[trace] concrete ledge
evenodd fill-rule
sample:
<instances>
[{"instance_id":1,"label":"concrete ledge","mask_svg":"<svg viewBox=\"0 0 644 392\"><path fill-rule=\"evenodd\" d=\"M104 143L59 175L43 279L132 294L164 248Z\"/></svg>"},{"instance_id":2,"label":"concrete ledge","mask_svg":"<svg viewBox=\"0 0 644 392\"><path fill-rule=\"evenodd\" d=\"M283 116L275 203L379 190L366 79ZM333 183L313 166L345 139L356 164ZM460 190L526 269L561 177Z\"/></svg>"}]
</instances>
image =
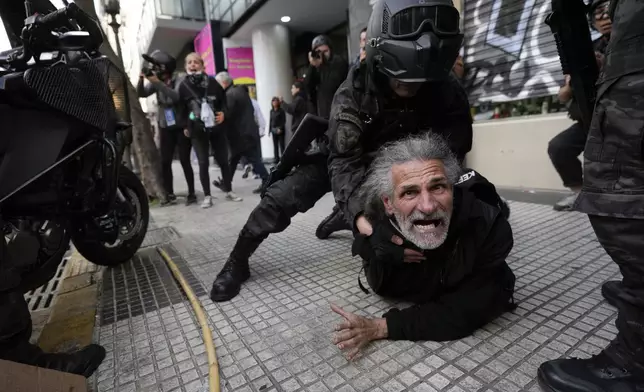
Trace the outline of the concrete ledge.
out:
<instances>
[{"instance_id":1,"label":"concrete ledge","mask_svg":"<svg viewBox=\"0 0 644 392\"><path fill-rule=\"evenodd\" d=\"M548 205L553 205L565 197L571 194L571 192L542 189L517 188L509 187L502 187L496 186L497 191L500 195L508 200L528 203Z\"/></svg>"},{"instance_id":2,"label":"concrete ledge","mask_svg":"<svg viewBox=\"0 0 644 392\"><path fill-rule=\"evenodd\" d=\"M83 258L78 252L74 252L70 261L71 265L65 278L62 282L60 290L52 306L51 314L40 335L38 345L47 352L66 352L76 350L92 342L98 301L98 281L100 277L100 269Z\"/></svg>"}]
</instances>

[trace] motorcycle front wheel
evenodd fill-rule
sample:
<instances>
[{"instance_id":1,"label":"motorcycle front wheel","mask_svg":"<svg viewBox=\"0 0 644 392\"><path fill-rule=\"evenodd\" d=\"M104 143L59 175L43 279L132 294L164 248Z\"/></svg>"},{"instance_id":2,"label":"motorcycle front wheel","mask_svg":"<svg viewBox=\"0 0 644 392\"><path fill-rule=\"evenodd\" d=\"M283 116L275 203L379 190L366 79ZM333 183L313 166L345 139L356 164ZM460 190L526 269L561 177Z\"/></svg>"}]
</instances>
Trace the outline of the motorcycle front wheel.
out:
<instances>
[{"instance_id":1,"label":"motorcycle front wheel","mask_svg":"<svg viewBox=\"0 0 644 392\"><path fill-rule=\"evenodd\" d=\"M116 200L117 217L119 229L118 239L112 244L96 241L91 241L81 237L77 234L72 237L72 241L79 253L89 261L95 264L105 266L115 266L130 260L136 253L142 244L147 231L149 220L149 204L147 192L138 177L127 167L121 166L119 175L118 188L120 193ZM127 203L126 207L123 203Z\"/></svg>"}]
</instances>

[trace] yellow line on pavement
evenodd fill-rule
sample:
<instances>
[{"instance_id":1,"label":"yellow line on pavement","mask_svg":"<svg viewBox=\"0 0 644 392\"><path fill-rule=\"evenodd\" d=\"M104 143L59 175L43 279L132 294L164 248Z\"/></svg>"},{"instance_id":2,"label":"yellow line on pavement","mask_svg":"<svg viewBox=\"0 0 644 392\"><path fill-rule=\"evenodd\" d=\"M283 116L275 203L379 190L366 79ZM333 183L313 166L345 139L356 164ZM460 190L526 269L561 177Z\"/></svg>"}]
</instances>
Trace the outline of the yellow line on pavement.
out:
<instances>
[{"instance_id":1,"label":"yellow line on pavement","mask_svg":"<svg viewBox=\"0 0 644 392\"><path fill-rule=\"evenodd\" d=\"M161 247L157 248L159 253L163 258L188 297L202 329L204 343L206 347L209 367L209 392L220 392L219 368L211 331L208 325L205 313L199 301L172 259Z\"/></svg>"}]
</instances>

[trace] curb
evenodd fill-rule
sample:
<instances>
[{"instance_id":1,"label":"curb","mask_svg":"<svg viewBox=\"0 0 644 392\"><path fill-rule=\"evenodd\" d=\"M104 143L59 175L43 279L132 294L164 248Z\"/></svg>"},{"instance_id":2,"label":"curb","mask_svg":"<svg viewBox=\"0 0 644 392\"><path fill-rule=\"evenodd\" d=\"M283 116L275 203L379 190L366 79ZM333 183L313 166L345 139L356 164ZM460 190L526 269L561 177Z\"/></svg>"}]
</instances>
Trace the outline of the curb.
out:
<instances>
[{"instance_id":1,"label":"curb","mask_svg":"<svg viewBox=\"0 0 644 392\"><path fill-rule=\"evenodd\" d=\"M53 303L49 319L43 328L37 344L46 352L65 352L74 351L92 343L97 312L99 290L102 268L89 262L75 250L69 261L65 276L61 282L61 286Z\"/></svg>"}]
</instances>

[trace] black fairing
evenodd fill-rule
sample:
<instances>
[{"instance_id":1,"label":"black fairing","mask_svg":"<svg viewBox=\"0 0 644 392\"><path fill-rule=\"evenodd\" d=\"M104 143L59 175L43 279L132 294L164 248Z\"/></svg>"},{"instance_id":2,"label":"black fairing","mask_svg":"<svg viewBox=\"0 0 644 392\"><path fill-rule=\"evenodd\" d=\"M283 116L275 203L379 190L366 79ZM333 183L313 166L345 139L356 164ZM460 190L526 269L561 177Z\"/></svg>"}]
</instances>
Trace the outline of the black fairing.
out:
<instances>
[{"instance_id":1,"label":"black fairing","mask_svg":"<svg viewBox=\"0 0 644 392\"><path fill-rule=\"evenodd\" d=\"M66 118L54 112L25 108L19 108L5 104L0 104L0 117L3 121L0 131L0 192L0 203L4 203L8 197L45 172L61 158L65 155L66 149L71 151L81 143L82 127L77 121Z\"/></svg>"}]
</instances>

